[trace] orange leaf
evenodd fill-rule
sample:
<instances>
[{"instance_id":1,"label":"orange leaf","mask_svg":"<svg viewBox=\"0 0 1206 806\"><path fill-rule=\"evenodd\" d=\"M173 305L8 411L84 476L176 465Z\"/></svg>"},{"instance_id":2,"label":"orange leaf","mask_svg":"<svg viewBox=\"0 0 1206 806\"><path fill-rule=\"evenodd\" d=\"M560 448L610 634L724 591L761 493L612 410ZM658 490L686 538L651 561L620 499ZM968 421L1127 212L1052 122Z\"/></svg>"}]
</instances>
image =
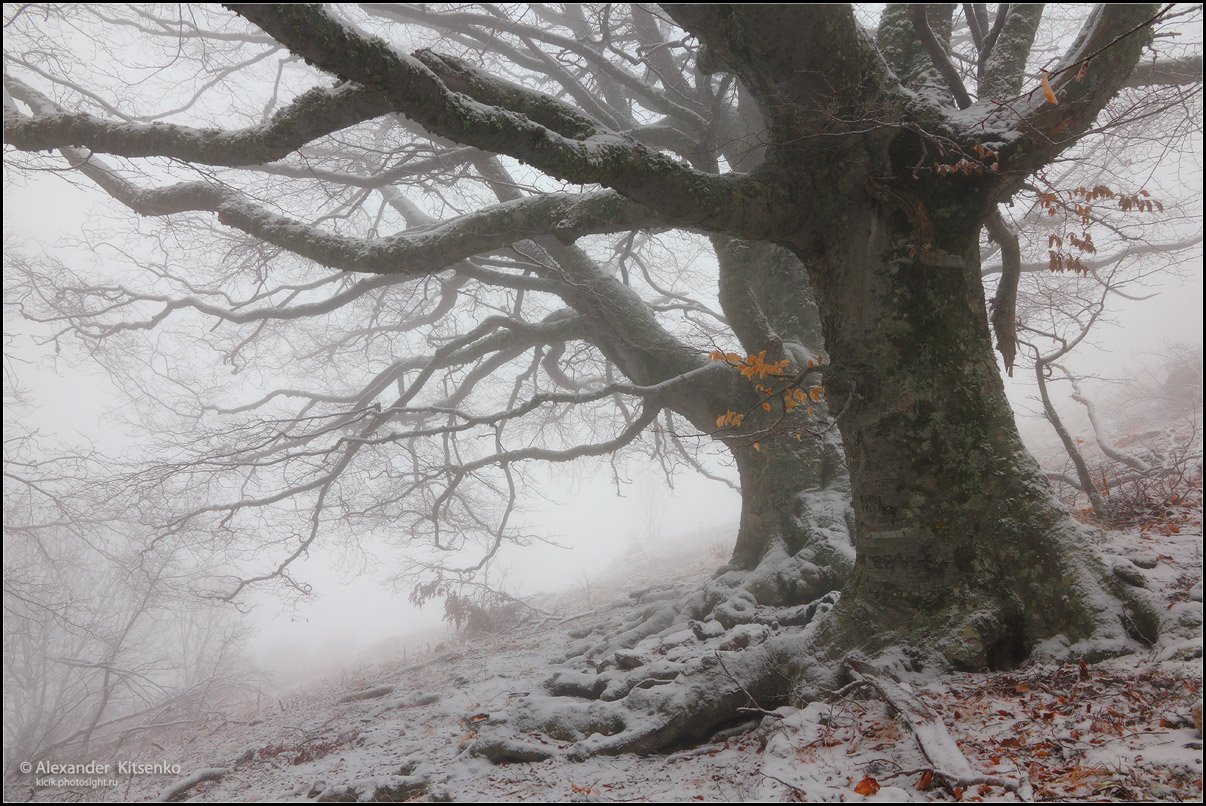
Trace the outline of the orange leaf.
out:
<instances>
[{"instance_id":1,"label":"orange leaf","mask_svg":"<svg viewBox=\"0 0 1206 806\"><path fill-rule=\"evenodd\" d=\"M868 796L876 794L880 790L880 785L875 778L868 776L863 779L854 787L854 791L858 794Z\"/></svg>"},{"instance_id":2,"label":"orange leaf","mask_svg":"<svg viewBox=\"0 0 1206 806\"><path fill-rule=\"evenodd\" d=\"M916 789L923 791L930 789L933 783L934 774L931 770L927 770L922 775L920 779L916 785Z\"/></svg>"},{"instance_id":3,"label":"orange leaf","mask_svg":"<svg viewBox=\"0 0 1206 806\"><path fill-rule=\"evenodd\" d=\"M1051 85L1046 71L1043 71L1041 78L1041 83L1045 98L1049 104L1058 106L1059 102Z\"/></svg>"}]
</instances>

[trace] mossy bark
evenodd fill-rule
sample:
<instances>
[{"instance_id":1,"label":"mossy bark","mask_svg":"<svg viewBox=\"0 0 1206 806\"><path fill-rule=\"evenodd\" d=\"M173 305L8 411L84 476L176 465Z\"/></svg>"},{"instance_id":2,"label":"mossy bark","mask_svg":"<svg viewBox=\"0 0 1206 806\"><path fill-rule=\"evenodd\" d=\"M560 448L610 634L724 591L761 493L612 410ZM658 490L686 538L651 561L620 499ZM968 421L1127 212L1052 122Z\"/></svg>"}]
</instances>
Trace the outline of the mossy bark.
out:
<instances>
[{"instance_id":1,"label":"mossy bark","mask_svg":"<svg viewBox=\"0 0 1206 806\"><path fill-rule=\"evenodd\" d=\"M1021 443L992 352L979 266L978 221L974 204L927 199L926 232L899 202L869 196L861 206L847 204L833 229L844 230L843 237L812 253L826 339L833 365L826 386L845 443L856 522L856 562L832 627L838 647L872 649L894 643L928 643L957 666L972 668L1012 666L1038 641L1064 635L1071 643L1091 638L1125 642L1117 602L1081 544L1084 536L1055 499Z\"/></svg>"}]
</instances>

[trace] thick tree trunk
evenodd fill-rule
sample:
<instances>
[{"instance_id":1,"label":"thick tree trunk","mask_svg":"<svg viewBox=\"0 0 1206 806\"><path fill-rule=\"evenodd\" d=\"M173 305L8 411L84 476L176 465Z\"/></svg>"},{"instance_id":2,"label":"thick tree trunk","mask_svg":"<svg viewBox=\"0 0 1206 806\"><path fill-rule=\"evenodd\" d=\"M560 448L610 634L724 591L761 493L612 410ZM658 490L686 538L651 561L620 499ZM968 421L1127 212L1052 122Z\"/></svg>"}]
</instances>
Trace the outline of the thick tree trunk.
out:
<instances>
[{"instance_id":1,"label":"thick tree trunk","mask_svg":"<svg viewBox=\"0 0 1206 806\"><path fill-rule=\"evenodd\" d=\"M1124 642L1116 600L1103 589L1104 579L1077 544L1084 536L1053 496L1020 441L991 349L979 263L977 218L949 210L932 231L923 231L895 205L868 198L861 208L845 202L842 237L819 254L812 245L826 341L834 366L826 382L846 449L856 521L856 565L844 593L836 624L840 644L871 649L907 635L936 648L959 667L1006 667L1020 660L1036 642L1062 635L1072 642L1092 638Z\"/></svg>"}]
</instances>

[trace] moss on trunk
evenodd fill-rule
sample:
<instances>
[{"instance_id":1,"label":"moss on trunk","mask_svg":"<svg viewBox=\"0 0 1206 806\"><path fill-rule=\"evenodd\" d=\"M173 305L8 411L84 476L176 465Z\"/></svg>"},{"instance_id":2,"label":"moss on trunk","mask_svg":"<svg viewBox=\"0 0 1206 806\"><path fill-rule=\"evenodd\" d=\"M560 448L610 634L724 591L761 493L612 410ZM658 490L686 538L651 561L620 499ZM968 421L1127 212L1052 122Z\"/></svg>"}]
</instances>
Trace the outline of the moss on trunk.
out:
<instances>
[{"instance_id":1,"label":"moss on trunk","mask_svg":"<svg viewBox=\"0 0 1206 806\"><path fill-rule=\"evenodd\" d=\"M978 219L954 198L947 209L926 216L936 227L923 238L915 218L871 198L860 208L844 207L843 222L849 234L814 258L827 344L834 364L827 384L845 445L857 523L856 564L830 631L837 647L873 649L894 642L933 647L959 668L1012 666L1040 641L1061 636L1071 643L1090 640L1117 646L1127 643L1123 611L1081 543L1085 535L1055 499L1020 441L992 352L979 266Z\"/></svg>"}]
</instances>

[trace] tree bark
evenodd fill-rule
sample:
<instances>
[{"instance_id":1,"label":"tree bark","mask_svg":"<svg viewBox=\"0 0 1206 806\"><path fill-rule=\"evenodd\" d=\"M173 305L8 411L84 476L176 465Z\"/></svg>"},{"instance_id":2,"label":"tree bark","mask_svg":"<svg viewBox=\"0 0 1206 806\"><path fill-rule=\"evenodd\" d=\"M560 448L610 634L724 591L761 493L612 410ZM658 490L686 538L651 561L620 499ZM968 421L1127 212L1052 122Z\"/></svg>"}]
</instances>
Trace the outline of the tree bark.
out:
<instances>
[{"instance_id":1,"label":"tree bark","mask_svg":"<svg viewBox=\"0 0 1206 806\"><path fill-rule=\"evenodd\" d=\"M753 437L730 444L739 471L742 499L740 527L730 566L752 571L777 549L796 560L794 580L781 580L777 593L763 592L778 604L802 603L841 587L854 558L850 541L853 515L849 508L850 485L840 436L828 421L825 404L817 403L811 416L784 412L776 401L768 414L755 402L750 408L747 425L756 434L760 428L783 431L787 419L808 430L797 439L778 433L763 439ZM766 352L768 362L791 358L794 373L823 356L821 324L810 277L801 261L789 251L776 245L718 237L713 239L719 262L719 299L729 322L747 354ZM809 382L820 381L820 376L810 376Z\"/></svg>"},{"instance_id":2,"label":"tree bark","mask_svg":"<svg viewBox=\"0 0 1206 806\"><path fill-rule=\"evenodd\" d=\"M860 202L844 198L841 217L828 223L834 237L807 239L833 366L827 385L846 449L856 521L856 563L838 608L840 644L872 650L904 637L914 646L933 646L953 664L962 668L1009 667L1022 659L1037 642L1060 635L1073 642L1094 638L1125 642L1120 608L1078 542L1082 534L1053 496L1019 437L992 353L979 262L980 206L954 192L944 199L914 183L906 189L868 195ZM1131 624L1131 632L1150 636L1151 628Z\"/></svg>"}]
</instances>

